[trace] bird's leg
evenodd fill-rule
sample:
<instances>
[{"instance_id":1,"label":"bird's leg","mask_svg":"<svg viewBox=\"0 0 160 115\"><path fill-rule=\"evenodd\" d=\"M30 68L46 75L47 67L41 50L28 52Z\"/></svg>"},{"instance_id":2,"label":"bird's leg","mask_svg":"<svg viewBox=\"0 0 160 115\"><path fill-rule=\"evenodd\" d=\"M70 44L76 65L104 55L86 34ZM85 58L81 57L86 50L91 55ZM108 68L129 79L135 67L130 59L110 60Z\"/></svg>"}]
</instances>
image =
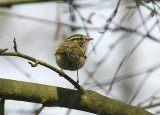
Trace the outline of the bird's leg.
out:
<instances>
[{"instance_id":1,"label":"bird's leg","mask_svg":"<svg viewBox=\"0 0 160 115\"><path fill-rule=\"evenodd\" d=\"M77 85L79 82L78 71L77 69Z\"/></svg>"}]
</instances>

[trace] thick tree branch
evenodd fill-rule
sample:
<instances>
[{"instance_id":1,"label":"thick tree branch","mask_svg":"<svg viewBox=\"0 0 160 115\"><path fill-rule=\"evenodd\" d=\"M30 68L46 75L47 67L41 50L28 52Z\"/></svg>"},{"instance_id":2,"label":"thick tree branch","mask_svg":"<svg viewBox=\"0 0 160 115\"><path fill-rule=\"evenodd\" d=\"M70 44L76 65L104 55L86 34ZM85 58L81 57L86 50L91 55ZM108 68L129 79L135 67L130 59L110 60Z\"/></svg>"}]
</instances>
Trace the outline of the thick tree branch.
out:
<instances>
[{"instance_id":1,"label":"thick tree branch","mask_svg":"<svg viewBox=\"0 0 160 115\"><path fill-rule=\"evenodd\" d=\"M91 91L87 91L83 94L78 91L74 90L57 87L38 84L26 82L12 80L4 79L0 78L0 98L10 99L12 100L25 101L35 103L40 103L44 105L42 106L51 107L56 106L69 108L79 110L85 111L97 114L106 115L153 115L141 108L129 105L104 96L95 92Z\"/></svg>"}]
</instances>

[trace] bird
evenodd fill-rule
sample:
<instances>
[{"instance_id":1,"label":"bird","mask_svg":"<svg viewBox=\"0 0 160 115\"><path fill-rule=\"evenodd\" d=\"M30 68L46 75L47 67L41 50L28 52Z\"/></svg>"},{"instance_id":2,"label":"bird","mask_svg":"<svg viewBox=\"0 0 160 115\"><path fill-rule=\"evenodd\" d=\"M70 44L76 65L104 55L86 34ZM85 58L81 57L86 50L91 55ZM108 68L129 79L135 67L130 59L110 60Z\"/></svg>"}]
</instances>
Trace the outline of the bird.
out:
<instances>
[{"instance_id":1,"label":"bird","mask_svg":"<svg viewBox=\"0 0 160 115\"><path fill-rule=\"evenodd\" d=\"M77 82L79 82L78 75L78 69L82 68L84 65L87 57L85 51L89 41L92 40L93 40L93 38L89 38L84 35L80 34L77 34L73 35L64 40L58 47L56 50L55 55L56 62L59 67L60 67L62 72L63 72L63 68L65 70L76 71L77 69Z\"/></svg>"}]
</instances>

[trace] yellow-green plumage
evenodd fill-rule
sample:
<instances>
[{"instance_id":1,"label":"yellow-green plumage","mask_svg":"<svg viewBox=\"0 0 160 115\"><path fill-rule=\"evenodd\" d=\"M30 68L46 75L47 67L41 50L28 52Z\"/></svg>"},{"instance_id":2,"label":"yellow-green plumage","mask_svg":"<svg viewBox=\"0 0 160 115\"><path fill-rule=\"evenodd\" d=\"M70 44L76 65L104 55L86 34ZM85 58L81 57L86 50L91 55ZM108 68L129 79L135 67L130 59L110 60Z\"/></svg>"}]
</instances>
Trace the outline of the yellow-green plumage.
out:
<instances>
[{"instance_id":1,"label":"yellow-green plumage","mask_svg":"<svg viewBox=\"0 0 160 115\"><path fill-rule=\"evenodd\" d=\"M59 46L56 51L55 55L56 61L58 65L61 69L70 70L72 71L80 69L84 64L86 59L85 48L89 40L91 40L91 38L88 38L82 35L78 34L75 35L68 38L62 43Z\"/></svg>"}]
</instances>

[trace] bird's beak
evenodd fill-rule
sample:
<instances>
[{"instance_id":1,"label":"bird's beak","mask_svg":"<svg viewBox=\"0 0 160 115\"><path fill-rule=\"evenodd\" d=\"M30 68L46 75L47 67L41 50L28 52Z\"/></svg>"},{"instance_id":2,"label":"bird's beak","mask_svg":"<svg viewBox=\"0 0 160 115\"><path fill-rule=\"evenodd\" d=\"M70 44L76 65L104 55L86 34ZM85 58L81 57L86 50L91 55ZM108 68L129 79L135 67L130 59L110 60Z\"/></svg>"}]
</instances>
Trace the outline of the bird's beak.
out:
<instances>
[{"instance_id":1,"label":"bird's beak","mask_svg":"<svg viewBox=\"0 0 160 115\"><path fill-rule=\"evenodd\" d=\"M89 38L87 39L88 41L93 40L93 38Z\"/></svg>"}]
</instances>

